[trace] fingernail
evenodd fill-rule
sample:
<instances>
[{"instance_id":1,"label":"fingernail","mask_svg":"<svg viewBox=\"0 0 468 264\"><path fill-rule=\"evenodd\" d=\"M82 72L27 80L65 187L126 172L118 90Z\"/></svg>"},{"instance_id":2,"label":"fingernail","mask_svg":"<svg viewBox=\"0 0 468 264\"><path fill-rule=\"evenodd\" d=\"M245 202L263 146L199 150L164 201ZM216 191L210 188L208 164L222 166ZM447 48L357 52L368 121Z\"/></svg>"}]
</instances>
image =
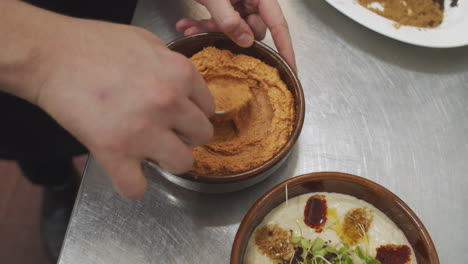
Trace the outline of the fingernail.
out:
<instances>
[{"instance_id":1,"label":"fingernail","mask_svg":"<svg viewBox=\"0 0 468 264\"><path fill-rule=\"evenodd\" d=\"M240 45L243 46L247 47L251 45L253 42L253 38L247 33L242 33L238 38L237 40Z\"/></svg>"}]
</instances>

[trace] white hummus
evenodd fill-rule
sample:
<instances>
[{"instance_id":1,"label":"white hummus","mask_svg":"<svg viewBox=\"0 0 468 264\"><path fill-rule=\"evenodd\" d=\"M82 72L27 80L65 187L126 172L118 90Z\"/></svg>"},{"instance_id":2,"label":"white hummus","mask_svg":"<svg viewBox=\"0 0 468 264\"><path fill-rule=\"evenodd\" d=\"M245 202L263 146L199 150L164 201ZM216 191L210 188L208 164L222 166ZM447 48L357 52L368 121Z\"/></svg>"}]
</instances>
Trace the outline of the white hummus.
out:
<instances>
[{"instance_id":1,"label":"white hummus","mask_svg":"<svg viewBox=\"0 0 468 264\"><path fill-rule=\"evenodd\" d=\"M244 259L244 264L265 264L278 263L261 253L254 239L255 233L260 227L268 225L277 225L283 229L288 231L292 230L292 236L300 236L312 241L319 237L325 241L331 241L330 245L336 245L343 244L340 235L332 228L337 221L342 221L347 212L356 208L366 208L372 214L373 219L367 231L369 250L369 255L375 257L376 255L376 249L382 245L392 244L399 245L407 245L411 250L411 263L416 263L413 250L411 246L403 233L386 215L372 205L364 201L348 195L333 193L309 193L292 198L278 206L269 213L255 230L249 241ZM326 200L328 209L327 220L321 233L317 233L314 229L308 226L304 222L304 210L308 199L312 196L317 194L324 195ZM353 248L359 246L362 248L366 247L362 242L350 247ZM355 264L363 263L365 262L357 258L353 258ZM334 211L337 213L335 217L329 213Z\"/></svg>"}]
</instances>

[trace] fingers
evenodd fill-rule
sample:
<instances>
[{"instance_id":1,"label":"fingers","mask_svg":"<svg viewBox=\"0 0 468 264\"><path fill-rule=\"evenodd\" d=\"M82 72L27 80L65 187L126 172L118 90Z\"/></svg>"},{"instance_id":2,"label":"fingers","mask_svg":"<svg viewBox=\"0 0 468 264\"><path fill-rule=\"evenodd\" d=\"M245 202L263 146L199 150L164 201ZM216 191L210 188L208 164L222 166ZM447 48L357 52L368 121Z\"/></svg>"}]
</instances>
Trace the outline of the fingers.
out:
<instances>
[{"instance_id":1,"label":"fingers","mask_svg":"<svg viewBox=\"0 0 468 264\"><path fill-rule=\"evenodd\" d=\"M277 0L264 0L246 1L241 9L237 8L240 4L239 1L217 0L198 0L201 4L205 5L213 16L213 20L203 20L199 21L188 19L182 19L177 23L176 28L180 31L184 31L184 35L188 35L205 32L222 31L240 46L245 47L252 45L254 38L259 40L263 39L266 33L266 28L270 29L275 44L280 54L293 69L297 73L296 61L288 26ZM239 11L247 13L246 14L250 13L245 21L233 6L234 4ZM257 14L251 12L259 12Z\"/></svg>"},{"instance_id":2,"label":"fingers","mask_svg":"<svg viewBox=\"0 0 468 264\"><path fill-rule=\"evenodd\" d=\"M259 0L259 12L261 17L267 26L270 30L275 44L280 54L293 69L297 72L294 52L288 26L277 0Z\"/></svg>"},{"instance_id":3,"label":"fingers","mask_svg":"<svg viewBox=\"0 0 468 264\"><path fill-rule=\"evenodd\" d=\"M216 24L222 32L223 32L228 36L241 47L250 47L253 43L254 39L254 35L251 29L234 8L229 0L204 0L200 1L209 11L211 13Z\"/></svg>"},{"instance_id":4,"label":"fingers","mask_svg":"<svg viewBox=\"0 0 468 264\"><path fill-rule=\"evenodd\" d=\"M191 150L173 131L167 131L159 135L154 135L159 137L158 144L150 147L147 159L154 161L159 164L160 167L165 170L175 174L180 174L184 173L188 171L192 168L193 162L193 158Z\"/></svg>"},{"instance_id":5,"label":"fingers","mask_svg":"<svg viewBox=\"0 0 468 264\"><path fill-rule=\"evenodd\" d=\"M198 21L196 20L184 18L184 19L179 20L176 25L176 29L179 31L183 31L185 36L189 35L207 32L217 32L221 31L217 26L213 19L201 20Z\"/></svg>"},{"instance_id":6,"label":"fingers","mask_svg":"<svg viewBox=\"0 0 468 264\"><path fill-rule=\"evenodd\" d=\"M183 57L187 64L187 72L185 76L188 76L189 80L185 83L191 83L191 88L187 95L202 111L205 115L209 117L213 114L215 110L215 106L214 99L211 93L207 87L205 82L194 66L184 57Z\"/></svg>"},{"instance_id":7,"label":"fingers","mask_svg":"<svg viewBox=\"0 0 468 264\"><path fill-rule=\"evenodd\" d=\"M103 166L109 174L112 183L117 192L123 197L132 200L138 199L142 197L147 187L147 181L143 173L141 165L140 160L123 157L119 158L112 155L112 157L105 157L103 161L102 156L96 155L96 157L101 157L100 161Z\"/></svg>"},{"instance_id":8,"label":"fingers","mask_svg":"<svg viewBox=\"0 0 468 264\"><path fill-rule=\"evenodd\" d=\"M184 31L184 36L186 36L202 33L209 32L211 31L207 31L200 27L192 27L188 28L188 29Z\"/></svg>"},{"instance_id":9,"label":"fingers","mask_svg":"<svg viewBox=\"0 0 468 264\"><path fill-rule=\"evenodd\" d=\"M263 40L265 37L267 28L261 17L257 14L252 14L248 16L246 20L248 24L251 28L254 33L255 39L258 40Z\"/></svg>"},{"instance_id":10,"label":"fingers","mask_svg":"<svg viewBox=\"0 0 468 264\"><path fill-rule=\"evenodd\" d=\"M187 18L182 18L184 19L180 19L176 24L176 30L179 31L184 31L189 28L193 26L199 25L197 24L200 23L196 20Z\"/></svg>"},{"instance_id":11,"label":"fingers","mask_svg":"<svg viewBox=\"0 0 468 264\"><path fill-rule=\"evenodd\" d=\"M184 32L184 36L207 32L218 32L222 31L217 25L213 19L198 20L183 18L176 23L176 29L179 31ZM253 32L255 40L260 40L264 39L266 32L266 25L258 14L251 14L246 17L246 21L249 26Z\"/></svg>"},{"instance_id":12,"label":"fingers","mask_svg":"<svg viewBox=\"0 0 468 264\"><path fill-rule=\"evenodd\" d=\"M208 117L214 113L215 109L215 105L213 97L208 89L204 80L193 64L183 55L174 51L170 51L168 58L174 67L171 71L170 69L165 74L169 76L171 83L175 86L170 89L166 89L166 92L172 96L158 94L156 99L167 97L172 100L164 100L163 104L167 107L164 108L170 108L175 104L179 102L179 98L186 97L190 98L202 111Z\"/></svg>"},{"instance_id":13,"label":"fingers","mask_svg":"<svg viewBox=\"0 0 468 264\"><path fill-rule=\"evenodd\" d=\"M178 134L182 136L184 140L190 147L194 147L203 145L209 142L213 135L213 128L211 123L206 116L194 103L187 99L181 103L180 114L171 119L171 126Z\"/></svg>"}]
</instances>

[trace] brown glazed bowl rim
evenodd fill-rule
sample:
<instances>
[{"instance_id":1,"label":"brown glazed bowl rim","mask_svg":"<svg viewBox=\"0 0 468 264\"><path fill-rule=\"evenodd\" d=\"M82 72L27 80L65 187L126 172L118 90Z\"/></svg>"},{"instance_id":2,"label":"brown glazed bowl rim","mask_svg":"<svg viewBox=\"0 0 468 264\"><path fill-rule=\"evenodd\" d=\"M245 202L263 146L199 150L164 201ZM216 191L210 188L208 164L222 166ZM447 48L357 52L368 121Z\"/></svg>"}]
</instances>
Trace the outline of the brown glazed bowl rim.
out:
<instances>
[{"instance_id":1,"label":"brown glazed bowl rim","mask_svg":"<svg viewBox=\"0 0 468 264\"><path fill-rule=\"evenodd\" d=\"M313 181L324 180L335 180L353 183L363 186L367 189L373 189L378 190L380 194L389 197L393 202L417 228L417 232L419 236L428 250L428 259L434 264L440 264L438 255L432 240L427 230L421 221L408 205L403 201L399 197L383 186L365 178L347 173L337 172L315 172L301 175L294 177L280 183L268 191L253 204L243 219L239 227L234 240L231 253L231 258L230 263L233 264L243 263L243 257L242 252L243 246L241 243L241 238L245 236L248 228L251 226L254 219L255 212L260 208L273 196L278 194L284 189L286 185L290 187ZM405 234L405 229L400 228Z\"/></svg>"},{"instance_id":2,"label":"brown glazed bowl rim","mask_svg":"<svg viewBox=\"0 0 468 264\"><path fill-rule=\"evenodd\" d=\"M294 146L302 130L305 114L305 101L302 86L297 75L283 58L274 49L263 43L258 41L254 41L253 48L263 50L278 61L292 79L293 87L288 87L289 90L294 91L293 96L296 109L294 127L292 133L284 146L270 159L258 167L239 173L221 176L209 175L202 175L191 173L182 174L176 176L188 180L198 182L220 184L237 182L250 179L260 175L270 169L287 156ZM181 42L206 38L217 38L225 40L230 40L227 36L222 33L209 32L211 33L201 33L178 38L168 43L167 47L171 49L172 46ZM272 65L270 65L278 69L279 68Z\"/></svg>"}]
</instances>

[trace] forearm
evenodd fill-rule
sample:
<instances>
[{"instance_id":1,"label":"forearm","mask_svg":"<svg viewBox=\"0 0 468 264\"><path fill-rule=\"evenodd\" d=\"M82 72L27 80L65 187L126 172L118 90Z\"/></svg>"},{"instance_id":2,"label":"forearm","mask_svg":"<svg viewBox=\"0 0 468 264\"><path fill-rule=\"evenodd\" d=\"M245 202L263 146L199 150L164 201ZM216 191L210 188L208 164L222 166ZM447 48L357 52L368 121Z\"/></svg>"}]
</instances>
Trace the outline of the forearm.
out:
<instances>
[{"instance_id":1,"label":"forearm","mask_svg":"<svg viewBox=\"0 0 468 264\"><path fill-rule=\"evenodd\" d=\"M55 45L54 40L57 35L61 34L65 17L32 6L15 0L0 1L0 34L1 38L0 45L0 90L18 96L35 104L37 94L47 70L40 66L44 60L48 55L48 51L53 50Z\"/></svg>"}]
</instances>

